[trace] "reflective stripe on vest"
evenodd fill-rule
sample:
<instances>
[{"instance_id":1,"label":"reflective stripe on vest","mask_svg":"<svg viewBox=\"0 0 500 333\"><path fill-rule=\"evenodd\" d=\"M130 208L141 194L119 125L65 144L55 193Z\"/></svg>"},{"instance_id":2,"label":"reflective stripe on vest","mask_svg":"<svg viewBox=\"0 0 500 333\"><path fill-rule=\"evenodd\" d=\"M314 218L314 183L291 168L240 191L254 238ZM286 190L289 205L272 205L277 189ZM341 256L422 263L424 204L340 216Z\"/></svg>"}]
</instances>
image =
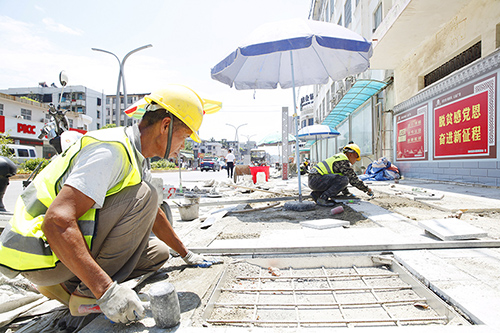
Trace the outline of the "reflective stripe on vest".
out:
<instances>
[{"instance_id":1,"label":"reflective stripe on vest","mask_svg":"<svg viewBox=\"0 0 500 333\"><path fill-rule=\"evenodd\" d=\"M119 127L87 133L82 139L70 147L62 154L58 156L41 171L30 185L17 200L13 216L8 227L0 234L0 264L15 270L23 271L36 270L47 268L53 268L59 260L50 248L46 238L41 229L46 211L57 195L62 187L61 182L71 165L73 160L84 146L97 142L104 142L116 145L121 153L115 158L121 158L124 166L129 166L130 172L116 185L106 192L106 197L114 194L129 186L138 185L142 180L140 168L136 159L134 150L123 128ZM95 229L96 209L90 209L78 219L78 226L90 250Z\"/></svg>"},{"instance_id":2,"label":"reflective stripe on vest","mask_svg":"<svg viewBox=\"0 0 500 333\"><path fill-rule=\"evenodd\" d=\"M329 174L337 174L342 175L342 173L334 173L332 172L333 168L333 163L343 160L348 160L347 156L343 153L339 153L339 154L334 155L327 159L321 162L314 166L315 169L319 171L317 172L322 175Z\"/></svg>"}]
</instances>

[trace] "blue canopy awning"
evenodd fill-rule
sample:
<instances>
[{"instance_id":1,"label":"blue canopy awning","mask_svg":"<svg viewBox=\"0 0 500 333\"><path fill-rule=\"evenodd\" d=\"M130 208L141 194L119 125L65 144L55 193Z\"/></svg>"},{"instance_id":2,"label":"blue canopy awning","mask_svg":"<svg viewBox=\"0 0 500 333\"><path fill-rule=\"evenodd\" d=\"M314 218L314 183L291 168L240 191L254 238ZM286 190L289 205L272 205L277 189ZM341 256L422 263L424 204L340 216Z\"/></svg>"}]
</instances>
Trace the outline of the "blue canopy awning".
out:
<instances>
[{"instance_id":1,"label":"blue canopy awning","mask_svg":"<svg viewBox=\"0 0 500 333\"><path fill-rule=\"evenodd\" d=\"M334 128L353 112L363 104L371 97L387 86L386 82L374 80L361 79L355 82L353 86L346 93L341 100L323 121L322 124L327 125Z\"/></svg>"}]
</instances>

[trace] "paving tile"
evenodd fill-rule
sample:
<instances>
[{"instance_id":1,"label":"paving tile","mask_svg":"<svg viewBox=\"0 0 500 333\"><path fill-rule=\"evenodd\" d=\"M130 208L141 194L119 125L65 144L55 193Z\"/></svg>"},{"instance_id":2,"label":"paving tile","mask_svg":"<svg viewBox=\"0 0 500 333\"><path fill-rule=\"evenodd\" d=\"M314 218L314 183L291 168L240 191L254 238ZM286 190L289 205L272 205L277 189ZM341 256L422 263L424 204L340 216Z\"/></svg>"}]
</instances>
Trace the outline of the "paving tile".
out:
<instances>
[{"instance_id":1,"label":"paving tile","mask_svg":"<svg viewBox=\"0 0 500 333\"><path fill-rule=\"evenodd\" d=\"M486 232L479 228L473 226L464 221L454 218L450 218L448 219L436 219L419 221L418 223L423 229L437 237L444 241L453 240L475 239L488 236Z\"/></svg>"}]
</instances>

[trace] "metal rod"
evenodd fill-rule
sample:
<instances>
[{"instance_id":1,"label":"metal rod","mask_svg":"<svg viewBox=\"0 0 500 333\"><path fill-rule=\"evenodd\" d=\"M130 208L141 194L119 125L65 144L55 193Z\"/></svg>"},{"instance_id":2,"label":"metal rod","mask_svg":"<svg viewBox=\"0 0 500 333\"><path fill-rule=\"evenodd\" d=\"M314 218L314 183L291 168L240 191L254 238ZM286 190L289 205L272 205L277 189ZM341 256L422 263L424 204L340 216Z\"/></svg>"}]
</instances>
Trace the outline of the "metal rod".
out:
<instances>
[{"instance_id":1,"label":"metal rod","mask_svg":"<svg viewBox=\"0 0 500 333\"><path fill-rule=\"evenodd\" d=\"M383 309L390 318L394 318L394 317L390 312L386 305L385 304L381 304L382 309ZM380 301L380 299L377 294L373 288L371 288L370 292L375 299L376 301ZM361 277L361 279L366 286L370 286L369 285L365 278L363 277ZM359 272L356 266L354 264L353 268L358 275L359 273ZM401 326L400 322L398 320L396 323L396 326Z\"/></svg>"},{"instance_id":2,"label":"metal rod","mask_svg":"<svg viewBox=\"0 0 500 333\"><path fill-rule=\"evenodd\" d=\"M382 319L356 319L334 320L325 320L311 321L309 320L301 321L301 325L308 324L344 324L355 323L359 324L380 323L396 323L397 321L402 322L418 322L441 321L446 321L446 317L422 317L418 318L404 318ZM206 322L216 324L240 324L244 323L251 324L283 324L287 325L294 324L298 323L294 321L288 321L284 320L280 321L274 320L211 320L210 319Z\"/></svg>"},{"instance_id":3,"label":"metal rod","mask_svg":"<svg viewBox=\"0 0 500 333\"><path fill-rule=\"evenodd\" d=\"M235 278L241 280L264 279L274 280L281 279L316 279L339 278L358 278L362 277L381 278L396 277L400 275L397 273L385 273L381 274L355 274L325 275L314 275L306 276L308 275L300 276L271 276L261 277L243 276L237 277Z\"/></svg>"},{"instance_id":4,"label":"metal rod","mask_svg":"<svg viewBox=\"0 0 500 333\"><path fill-rule=\"evenodd\" d=\"M358 306L365 306L387 304L411 304L420 302L424 302L427 300L424 298L414 298L412 299L386 300L384 301L357 302L348 302L342 303L338 302L330 303L296 303L298 304L290 303L215 303L213 307L255 307L277 307L275 306L284 307L296 307L294 306L303 307L336 307L341 306L345 307Z\"/></svg>"},{"instance_id":5,"label":"metal rod","mask_svg":"<svg viewBox=\"0 0 500 333\"><path fill-rule=\"evenodd\" d=\"M373 289L376 290L410 290L413 288L408 285L406 286L387 286L365 287L355 287L333 288L304 288L299 290L302 292L321 292L323 291L327 292L334 291L368 291ZM221 291L232 292L236 293L247 292L267 292L265 293L274 292L293 292L293 289L273 289L271 288L267 289L263 289L231 288L222 288Z\"/></svg>"},{"instance_id":6,"label":"metal rod","mask_svg":"<svg viewBox=\"0 0 500 333\"><path fill-rule=\"evenodd\" d=\"M247 254L258 255L271 253L276 254L330 253L343 252L381 252L409 250L455 249L493 248L500 248L500 241L496 240L477 240L467 241L443 241L400 244L371 244L349 245L328 246L290 247L234 248L190 248L191 251L204 254L223 254L230 255Z\"/></svg>"}]
</instances>

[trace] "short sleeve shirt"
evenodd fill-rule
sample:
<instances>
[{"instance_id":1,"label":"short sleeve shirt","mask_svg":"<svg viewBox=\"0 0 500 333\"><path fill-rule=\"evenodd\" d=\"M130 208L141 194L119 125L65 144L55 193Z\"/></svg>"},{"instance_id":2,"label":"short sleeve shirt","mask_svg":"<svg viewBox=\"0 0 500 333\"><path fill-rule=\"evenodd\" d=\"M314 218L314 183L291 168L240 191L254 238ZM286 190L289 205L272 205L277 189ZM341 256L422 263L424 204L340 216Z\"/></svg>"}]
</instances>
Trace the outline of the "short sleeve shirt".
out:
<instances>
[{"instance_id":1,"label":"short sleeve shirt","mask_svg":"<svg viewBox=\"0 0 500 333\"><path fill-rule=\"evenodd\" d=\"M120 148L116 147L115 145L103 142L96 142L86 146L79 152L62 182L78 190L96 202L92 208L99 209L103 206L107 191L119 183L131 170L132 166L122 164ZM148 166L147 161L140 152L140 135L137 125L126 128L126 132L135 150L136 156L142 169L143 179L150 180L151 176Z\"/></svg>"}]
</instances>

